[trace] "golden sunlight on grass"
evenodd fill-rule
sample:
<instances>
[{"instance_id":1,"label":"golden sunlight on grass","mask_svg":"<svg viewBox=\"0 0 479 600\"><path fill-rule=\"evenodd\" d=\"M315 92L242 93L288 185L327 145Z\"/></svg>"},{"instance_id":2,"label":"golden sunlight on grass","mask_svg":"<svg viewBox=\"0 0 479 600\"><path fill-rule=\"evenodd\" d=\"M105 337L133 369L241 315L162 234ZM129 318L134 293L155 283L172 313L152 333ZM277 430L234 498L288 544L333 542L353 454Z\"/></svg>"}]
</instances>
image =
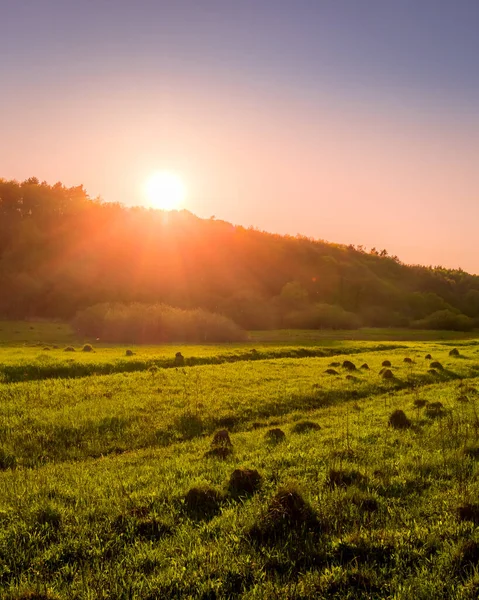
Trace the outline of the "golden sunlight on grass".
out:
<instances>
[{"instance_id":1,"label":"golden sunlight on grass","mask_svg":"<svg viewBox=\"0 0 479 600\"><path fill-rule=\"evenodd\" d=\"M145 185L145 192L149 205L153 208L165 210L172 210L181 208L186 196L186 186L180 177L172 172L164 171L158 171L151 176L147 181Z\"/></svg>"}]
</instances>

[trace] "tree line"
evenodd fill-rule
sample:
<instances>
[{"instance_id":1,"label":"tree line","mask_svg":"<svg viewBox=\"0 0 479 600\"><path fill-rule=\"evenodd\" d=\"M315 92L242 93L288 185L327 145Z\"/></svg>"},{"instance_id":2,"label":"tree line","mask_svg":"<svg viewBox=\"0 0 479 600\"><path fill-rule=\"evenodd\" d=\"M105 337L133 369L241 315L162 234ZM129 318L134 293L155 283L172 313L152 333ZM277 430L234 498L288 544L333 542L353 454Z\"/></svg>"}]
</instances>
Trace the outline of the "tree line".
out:
<instances>
[{"instance_id":1,"label":"tree line","mask_svg":"<svg viewBox=\"0 0 479 600\"><path fill-rule=\"evenodd\" d=\"M226 316L245 329L290 328L351 328L363 325L471 329L479 318L479 277L459 270L404 264L386 251L334 244L302 237L271 234L213 219L201 219L187 211L171 212L135 207L131 208L90 198L83 186L67 187L60 183L52 185L33 177L22 182L0 179L0 316L7 318L71 318L78 312L94 305L112 302L123 303L161 304L186 309L199 308Z\"/></svg>"}]
</instances>

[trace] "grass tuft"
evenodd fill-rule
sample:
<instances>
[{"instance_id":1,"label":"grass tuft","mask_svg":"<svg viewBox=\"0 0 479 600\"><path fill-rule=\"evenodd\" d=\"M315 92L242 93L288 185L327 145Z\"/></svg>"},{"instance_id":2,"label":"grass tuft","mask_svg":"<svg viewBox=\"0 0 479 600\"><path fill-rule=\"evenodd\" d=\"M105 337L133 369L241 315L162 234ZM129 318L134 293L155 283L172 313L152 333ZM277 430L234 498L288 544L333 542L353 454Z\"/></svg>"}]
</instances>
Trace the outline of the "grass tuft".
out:
<instances>
[{"instance_id":1,"label":"grass tuft","mask_svg":"<svg viewBox=\"0 0 479 600\"><path fill-rule=\"evenodd\" d=\"M300 421L294 424L290 432L300 434L307 433L311 431L317 431L321 429L320 425L316 422L305 420L307 421Z\"/></svg>"},{"instance_id":2,"label":"grass tuft","mask_svg":"<svg viewBox=\"0 0 479 600\"><path fill-rule=\"evenodd\" d=\"M389 425L395 429L405 429L411 427L411 422L403 411L399 409L397 409L390 415L388 421Z\"/></svg>"},{"instance_id":3,"label":"grass tuft","mask_svg":"<svg viewBox=\"0 0 479 600\"><path fill-rule=\"evenodd\" d=\"M231 495L235 497L240 497L254 494L261 487L262 478L259 472L256 469L240 468L234 471L229 479L228 490Z\"/></svg>"}]
</instances>

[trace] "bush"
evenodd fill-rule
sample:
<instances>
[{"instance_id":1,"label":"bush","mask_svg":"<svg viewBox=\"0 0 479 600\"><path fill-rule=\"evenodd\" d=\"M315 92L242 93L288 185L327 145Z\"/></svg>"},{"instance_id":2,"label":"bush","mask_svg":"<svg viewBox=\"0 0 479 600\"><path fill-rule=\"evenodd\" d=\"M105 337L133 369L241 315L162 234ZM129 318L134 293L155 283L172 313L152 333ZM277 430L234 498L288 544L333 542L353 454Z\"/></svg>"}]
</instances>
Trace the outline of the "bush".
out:
<instances>
[{"instance_id":1,"label":"bush","mask_svg":"<svg viewBox=\"0 0 479 600\"><path fill-rule=\"evenodd\" d=\"M474 327L474 321L465 315L461 314L457 314L448 309L436 311L423 319L414 321L411 325L413 328L420 329L444 330L465 331L471 331Z\"/></svg>"},{"instance_id":2,"label":"bush","mask_svg":"<svg viewBox=\"0 0 479 600\"><path fill-rule=\"evenodd\" d=\"M97 337L107 342L120 343L154 343L177 342L217 342L242 341L247 338L246 332L241 329L232 321L226 317L200 309L186 310L161 304L148 305L139 303L125 304L110 304L106 303L95 305L78 312L73 320L72 325L81 335L88 337Z\"/></svg>"},{"instance_id":3,"label":"bush","mask_svg":"<svg viewBox=\"0 0 479 600\"><path fill-rule=\"evenodd\" d=\"M85 344L82 349L83 352L92 352L93 350L93 349L92 345L88 344Z\"/></svg>"},{"instance_id":4,"label":"bush","mask_svg":"<svg viewBox=\"0 0 479 600\"><path fill-rule=\"evenodd\" d=\"M360 327L361 323L359 317L353 313L344 310L341 306L326 304L317 304L289 313L285 318L286 327L300 329L356 329Z\"/></svg>"}]
</instances>

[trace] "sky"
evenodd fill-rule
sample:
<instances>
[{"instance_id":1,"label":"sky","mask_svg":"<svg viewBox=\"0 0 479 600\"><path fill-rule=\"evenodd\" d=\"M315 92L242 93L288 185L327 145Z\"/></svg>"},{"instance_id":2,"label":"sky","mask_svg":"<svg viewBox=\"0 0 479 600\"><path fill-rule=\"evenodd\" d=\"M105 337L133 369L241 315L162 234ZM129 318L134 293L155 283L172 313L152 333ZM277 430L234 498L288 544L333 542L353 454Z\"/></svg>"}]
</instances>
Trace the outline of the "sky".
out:
<instances>
[{"instance_id":1,"label":"sky","mask_svg":"<svg viewBox=\"0 0 479 600\"><path fill-rule=\"evenodd\" d=\"M188 189L184 207L201 217L222 219L240 225L283 234L300 234L333 242L384 249L409 264L443 265L479 274L479 65L479 0L128 0L0 0L0 178L23 180L33 175L52 184L59 180L68 186L83 184L91 196L128 205L148 204L144 184L155 170L177 172Z\"/></svg>"}]
</instances>

